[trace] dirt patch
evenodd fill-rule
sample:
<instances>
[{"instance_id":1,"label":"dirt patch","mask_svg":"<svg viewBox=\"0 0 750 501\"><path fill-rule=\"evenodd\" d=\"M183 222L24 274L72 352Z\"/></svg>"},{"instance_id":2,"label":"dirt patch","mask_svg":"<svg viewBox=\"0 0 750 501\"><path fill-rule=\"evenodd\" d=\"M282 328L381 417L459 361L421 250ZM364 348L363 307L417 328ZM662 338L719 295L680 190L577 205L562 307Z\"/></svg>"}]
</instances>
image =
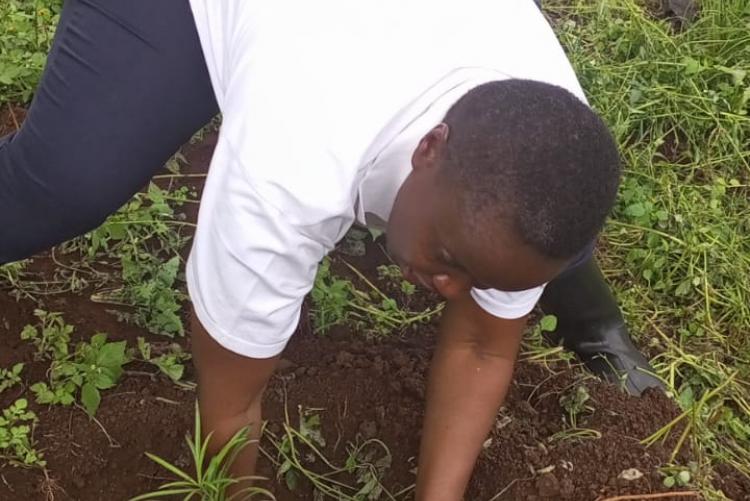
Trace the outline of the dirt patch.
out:
<instances>
[{"instance_id":1,"label":"dirt patch","mask_svg":"<svg viewBox=\"0 0 750 501\"><path fill-rule=\"evenodd\" d=\"M562 365L549 368L534 363L520 363L509 396L478 462L466 500L593 500L605 495L654 493L664 490L658 468L665 463L674 442L647 448L638 442L673 418L678 411L667 397L654 391L637 400L591 379L581 380L582 371ZM408 500L414 482L427 373L435 332L433 323L402 335L376 340L342 329L327 336L315 336L305 321L285 353L282 367L271 383L264 402L269 432L279 434L287 414L296 426L299 409L310 409L319 416L326 445L321 449L334 466L344 464L348 456L347 445L370 439L380 439L391 455L391 464L382 478L386 489ZM117 388L105 392L96 422L76 408L32 406L41 419L34 435L48 462L46 472L4 466L0 468L0 500L77 500L121 500L154 489L165 480L164 473L143 455L147 450L189 469L189 456L183 438L192 428L195 393L172 384L149 366L132 365ZM30 348L17 337L24 325L33 321L34 302L17 300L0 290L0 366L22 361L28 364L23 376L26 385L44 379L45 365L32 360ZM140 334L152 342L165 341L119 322L84 294L49 297L45 306L52 311L63 311L68 322L78 326L77 337L87 337L98 331L108 331L114 339L128 339L133 345ZM595 431L578 439L570 435L559 397L582 384L587 389L589 408L578 417L578 427ZM271 460L263 459L259 472L272 479L265 483L282 500L314 500L310 485L303 483L290 492L277 477ZM191 172L204 171L216 136L210 135L205 143L186 149ZM376 266L387 262L383 254L372 244L365 258L348 259L376 282ZM739 500L746 494L747 480L730 472L722 476L723 486ZM0 396L0 405L6 406L23 392L24 388L11 390ZM635 468L643 475L638 480L619 480L622 471ZM268 438L262 443L271 458L276 457ZM419 306L435 299L422 295ZM185 380L194 379L190 365ZM191 178L199 190L201 177Z\"/></svg>"},{"instance_id":2,"label":"dirt patch","mask_svg":"<svg viewBox=\"0 0 750 501\"><path fill-rule=\"evenodd\" d=\"M727 465L719 465L716 469L716 473L714 481L714 485L722 491L730 499L734 501L750 501L750 478L743 475L735 469Z\"/></svg>"},{"instance_id":3,"label":"dirt patch","mask_svg":"<svg viewBox=\"0 0 750 501\"><path fill-rule=\"evenodd\" d=\"M18 130L26 115L26 109L6 103L0 106L0 137Z\"/></svg>"},{"instance_id":4,"label":"dirt patch","mask_svg":"<svg viewBox=\"0 0 750 501\"><path fill-rule=\"evenodd\" d=\"M591 411L578 425L601 432L601 438L579 439L552 438L566 427L558 397L577 382L575 370L564 370L554 375L539 365L519 364L511 391L487 446L480 459L466 499L472 500L559 499L583 500L622 493L650 493L664 490L657 469L664 463L671 449L667 446L642 447L638 442L675 416L677 410L665 396L654 391L638 400L592 380L584 382L590 393ZM288 411L295 426L298 407L315 410L321 419L321 428L327 445L323 450L332 463L342 465L348 457L347 445L371 438L382 440L392 455L392 464L383 480L390 492L400 492L414 484L427 369L433 340L432 332L369 342L349 333L323 337L300 331L289 346L283 366L270 385L265 404L270 431L279 433ZM148 377L151 367L130 367L130 375L113 391L106 393L95 423L77 408L37 408L41 422L35 435L47 458L49 481L40 472L7 467L0 469L6 483L0 486L0 499L44 499L42 489L56 488L56 499L92 500L121 499L155 488L164 474L142 454L151 451L183 467L190 467L188 452L182 438L192 427L193 392L177 388L160 376ZM267 483L280 500L312 499L311 487L304 483L294 492L273 481ZM618 480L620 473L633 467L644 474L638 481ZM270 461L263 462L260 472L273 480L276 474ZM741 489L740 479L727 480L727 489ZM3 336L4 341L13 337L14 330ZM263 446L274 455L267 440Z\"/></svg>"},{"instance_id":5,"label":"dirt patch","mask_svg":"<svg viewBox=\"0 0 750 501\"><path fill-rule=\"evenodd\" d=\"M673 32L677 33L683 30L692 22L696 19L700 12L698 0L645 0L645 6L647 11L654 19L666 21L671 27Z\"/></svg>"},{"instance_id":6,"label":"dirt patch","mask_svg":"<svg viewBox=\"0 0 750 501\"><path fill-rule=\"evenodd\" d=\"M466 499L476 500L503 499L593 499L605 495L658 492L664 490L658 469L671 451L670 444L645 448L638 442L677 415L672 401L659 392L650 392L640 399L633 398L593 380L582 382L590 391L590 404L594 409L578 425L601 432L600 439L551 439L566 428L559 396L577 383L578 370L566 370L553 374L539 365L522 363L517 368L514 383L485 450L480 458ZM413 485L424 398L425 379L433 337L430 333L374 343L354 340L349 336L323 338L300 332L287 352L289 363L284 373L275 379L270 389L267 407L272 424L283 420L283 401L292 412L299 406L320 409L326 442L340 445L329 450L330 457L342 464L346 458L345 442L361 440L367 429L392 447L393 467L386 477L386 483L393 493ZM309 490L293 493L277 488L279 499L310 499ZM639 480L618 480L622 472L633 467L644 474Z\"/></svg>"}]
</instances>

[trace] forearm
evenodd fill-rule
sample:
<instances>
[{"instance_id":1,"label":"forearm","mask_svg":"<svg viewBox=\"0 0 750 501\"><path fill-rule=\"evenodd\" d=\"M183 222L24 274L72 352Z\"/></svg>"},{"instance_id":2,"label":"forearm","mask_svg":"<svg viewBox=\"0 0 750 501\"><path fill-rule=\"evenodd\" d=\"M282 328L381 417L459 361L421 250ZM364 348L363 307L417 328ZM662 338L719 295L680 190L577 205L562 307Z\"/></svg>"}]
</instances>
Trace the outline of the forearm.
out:
<instances>
[{"instance_id":1,"label":"forearm","mask_svg":"<svg viewBox=\"0 0 750 501\"><path fill-rule=\"evenodd\" d=\"M459 315L449 307L441 327L441 335L433 360L430 375L425 418L421 445L417 487L417 501L457 501L461 499L482 446L494 422L498 410L505 396L512 377L514 363L520 338L520 327L517 334L510 334L499 351L471 340L477 337L469 333L464 336L456 335L455 329L475 329L453 316Z\"/></svg>"}]
</instances>

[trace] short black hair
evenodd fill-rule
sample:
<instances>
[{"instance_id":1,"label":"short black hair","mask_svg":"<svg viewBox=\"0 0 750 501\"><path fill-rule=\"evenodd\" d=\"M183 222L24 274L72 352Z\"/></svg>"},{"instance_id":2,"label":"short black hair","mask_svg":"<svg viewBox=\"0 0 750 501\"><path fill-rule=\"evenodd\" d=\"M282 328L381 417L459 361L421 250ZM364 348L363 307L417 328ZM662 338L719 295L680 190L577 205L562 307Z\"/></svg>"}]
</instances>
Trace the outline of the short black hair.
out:
<instances>
[{"instance_id":1,"label":"short black hair","mask_svg":"<svg viewBox=\"0 0 750 501\"><path fill-rule=\"evenodd\" d=\"M486 83L473 89L459 99L447 112L444 121L450 128L441 169L463 190L459 194L463 218L473 230L484 234L492 228L490 223L509 220L518 237L542 255L551 258L570 259L595 238L613 205L620 179L620 162L617 147L605 124L589 106L568 91L558 86L530 80L510 79Z\"/></svg>"}]
</instances>

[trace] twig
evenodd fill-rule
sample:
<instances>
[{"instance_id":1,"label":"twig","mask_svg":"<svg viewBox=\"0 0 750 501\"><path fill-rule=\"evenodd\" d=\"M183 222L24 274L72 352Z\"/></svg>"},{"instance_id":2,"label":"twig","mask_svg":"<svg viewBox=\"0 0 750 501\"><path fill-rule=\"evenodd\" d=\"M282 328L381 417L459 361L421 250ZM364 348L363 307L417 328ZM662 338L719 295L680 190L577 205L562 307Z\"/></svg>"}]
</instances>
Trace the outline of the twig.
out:
<instances>
[{"instance_id":1,"label":"twig","mask_svg":"<svg viewBox=\"0 0 750 501\"><path fill-rule=\"evenodd\" d=\"M14 126L17 132L20 128L20 126L19 122L18 122L11 104L7 103L8 108L10 116L13 122Z\"/></svg>"},{"instance_id":2,"label":"twig","mask_svg":"<svg viewBox=\"0 0 750 501\"><path fill-rule=\"evenodd\" d=\"M700 497L700 493L696 491L676 491L674 492L666 492L651 494L645 494L627 495L604 498L597 498L597 501L618 501L635 500L656 499L672 497Z\"/></svg>"},{"instance_id":3,"label":"twig","mask_svg":"<svg viewBox=\"0 0 750 501\"><path fill-rule=\"evenodd\" d=\"M140 377L147 377L153 380L156 380L156 376L158 375L158 372L139 371L133 370L126 370L122 373L127 376Z\"/></svg>"},{"instance_id":4,"label":"twig","mask_svg":"<svg viewBox=\"0 0 750 501\"><path fill-rule=\"evenodd\" d=\"M161 179L182 178L203 178L207 177L207 173L197 173L195 174L166 174L153 176L152 179Z\"/></svg>"},{"instance_id":5,"label":"twig","mask_svg":"<svg viewBox=\"0 0 750 501\"><path fill-rule=\"evenodd\" d=\"M155 400L160 402L172 405L180 405L180 402L169 399L163 397L157 396L156 398L155 396Z\"/></svg>"},{"instance_id":6,"label":"twig","mask_svg":"<svg viewBox=\"0 0 750 501\"><path fill-rule=\"evenodd\" d=\"M524 478L516 478L513 480L500 491L487 501L495 501L501 497L505 493L516 483L531 480L535 477L526 477Z\"/></svg>"}]
</instances>

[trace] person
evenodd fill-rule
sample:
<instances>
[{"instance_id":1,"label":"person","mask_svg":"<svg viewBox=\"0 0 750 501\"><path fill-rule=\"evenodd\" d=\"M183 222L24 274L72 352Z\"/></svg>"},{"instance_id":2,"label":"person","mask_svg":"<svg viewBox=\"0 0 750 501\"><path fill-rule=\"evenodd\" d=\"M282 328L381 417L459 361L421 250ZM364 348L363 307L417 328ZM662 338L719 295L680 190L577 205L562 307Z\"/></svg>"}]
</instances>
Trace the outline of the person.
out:
<instances>
[{"instance_id":1,"label":"person","mask_svg":"<svg viewBox=\"0 0 750 501\"><path fill-rule=\"evenodd\" d=\"M409 280L440 293L447 300L430 374L416 497L431 500L460 500L482 444L508 388L527 315L537 304L558 318L558 338L595 372L636 394L661 384L631 341L621 313L592 255L593 243L616 197L620 174L617 148L605 125L589 107L571 66L544 17L531 0L441 2L390 0L255 1L231 0L66 0L42 80L21 129L0 143L0 263L21 259L97 226L140 188L182 143L220 111L222 124L201 203L198 226L186 270L193 307L192 342L204 429L214 432L216 447L248 423L257 438L262 392L298 322L302 300L312 285L317 265L354 222L387 229L388 252ZM258 449L250 447L238 457L235 472L245 475L253 471Z\"/></svg>"}]
</instances>

